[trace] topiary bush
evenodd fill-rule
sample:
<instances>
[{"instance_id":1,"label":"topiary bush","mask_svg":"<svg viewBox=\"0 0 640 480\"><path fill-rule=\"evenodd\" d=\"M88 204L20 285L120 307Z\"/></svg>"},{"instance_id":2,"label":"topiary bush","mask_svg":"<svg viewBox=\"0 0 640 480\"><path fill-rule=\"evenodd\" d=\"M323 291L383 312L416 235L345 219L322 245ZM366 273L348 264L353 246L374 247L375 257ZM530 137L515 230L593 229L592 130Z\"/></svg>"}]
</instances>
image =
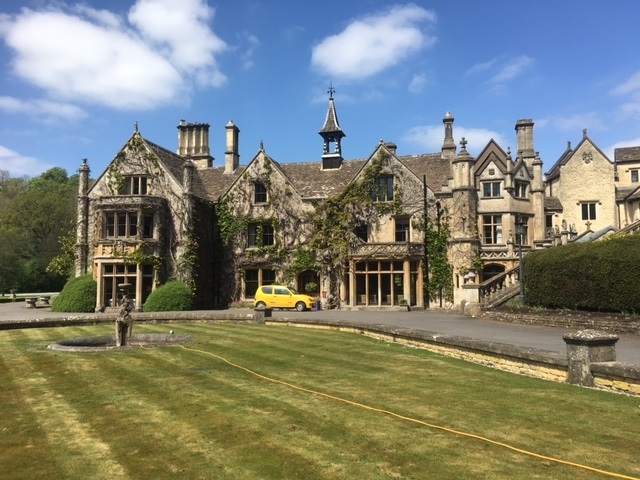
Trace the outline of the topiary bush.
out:
<instances>
[{"instance_id":1,"label":"topiary bush","mask_svg":"<svg viewBox=\"0 0 640 480\"><path fill-rule=\"evenodd\" d=\"M90 273L82 276L71 278L65 285L60 293L52 300L51 310L55 312L95 313L97 289L97 285Z\"/></svg>"},{"instance_id":2,"label":"topiary bush","mask_svg":"<svg viewBox=\"0 0 640 480\"><path fill-rule=\"evenodd\" d=\"M607 238L600 241L582 244L570 244L528 254L523 261L526 299L527 304L552 308L564 308L585 310L636 313L640 312L640 235L626 235Z\"/></svg>"},{"instance_id":3,"label":"topiary bush","mask_svg":"<svg viewBox=\"0 0 640 480\"><path fill-rule=\"evenodd\" d=\"M183 282L177 281L171 281L155 289L149 296L143 306L143 311L148 312L171 311L180 311L191 310L193 303L193 296L190 290Z\"/></svg>"}]
</instances>

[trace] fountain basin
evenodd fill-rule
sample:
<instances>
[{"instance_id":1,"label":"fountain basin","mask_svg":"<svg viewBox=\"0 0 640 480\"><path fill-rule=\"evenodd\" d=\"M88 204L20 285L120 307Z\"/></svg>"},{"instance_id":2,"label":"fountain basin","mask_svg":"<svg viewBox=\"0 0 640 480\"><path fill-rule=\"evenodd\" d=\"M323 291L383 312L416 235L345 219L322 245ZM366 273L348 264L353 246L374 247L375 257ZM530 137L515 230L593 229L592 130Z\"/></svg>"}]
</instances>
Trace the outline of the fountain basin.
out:
<instances>
[{"instance_id":1,"label":"fountain basin","mask_svg":"<svg viewBox=\"0 0 640 480\"><path fill-rule=\"evenodd\" d=\"M122 347L116 346L116 335L108 335L68 339L64 339L48 345L48 348L57 351L80 352L91 352L133 348L153 348L179 345L188 343L193 340L191 337L172 333L160 334L134 334L131 336L130 345Z\"/></svg>"}]
</instances>

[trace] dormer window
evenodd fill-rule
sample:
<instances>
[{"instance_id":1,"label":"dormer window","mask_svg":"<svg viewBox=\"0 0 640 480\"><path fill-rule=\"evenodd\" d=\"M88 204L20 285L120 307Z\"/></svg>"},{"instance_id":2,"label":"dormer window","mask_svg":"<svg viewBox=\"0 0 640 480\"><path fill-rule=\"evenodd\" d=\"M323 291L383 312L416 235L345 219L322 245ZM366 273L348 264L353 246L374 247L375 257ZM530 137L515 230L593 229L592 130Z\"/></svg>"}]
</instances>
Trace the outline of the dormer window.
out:
<instances>
[{"instance_id":1,"label":"dormer window","mask_svg":"<svg viewBox=\"0 0 640 480\"><path fill-rule=\"evenodd\" d=\"M267 189L264 184L260 182L256 182L254 185L254 203L257 204L267 203L268 198Z\"/></svg>"},{"instance_id":2,"label":"dormer window","mask_svg":"<svg viewBox=\"0 0 640 480\"><path fill-rule=\"evenodd\" d=\"M501 181L489 181L487 182L482 182L482 187L483 197L501 197Z\"/></svg>"},{"instance_id":3,"label":"dormer window","mask_svg":"<svg viewBox=\"0 0 640 480\"><path fill-rule=\"evenodd\" d=\"M382 175L375 179L372 188L372 198L374 202L384 202L393 201L393 182L394 178L393 175Z\"/></svg>"},{"instance_id":4,"label":"dormer window","mask_svg":"<svg viewBox=\"0 0 640 480\"><path fill-rule=\"evenodd\" d=\"M124 177L124 193L127 195L147 195L148 177L144 176L132 176L130 177Z\"/></svg>"},{"instance_id":5,"label":"dormer window","mask_svg":"<svg viewBox=\"0 0 640 480\"><path fill-rule=\"evenodd\" d=\"M529 184L525 182L521 182L517 181L516 183L515 181L515 188L514 192L516 198L527 198L528 185Z\"/></svg>"}]
</instances>

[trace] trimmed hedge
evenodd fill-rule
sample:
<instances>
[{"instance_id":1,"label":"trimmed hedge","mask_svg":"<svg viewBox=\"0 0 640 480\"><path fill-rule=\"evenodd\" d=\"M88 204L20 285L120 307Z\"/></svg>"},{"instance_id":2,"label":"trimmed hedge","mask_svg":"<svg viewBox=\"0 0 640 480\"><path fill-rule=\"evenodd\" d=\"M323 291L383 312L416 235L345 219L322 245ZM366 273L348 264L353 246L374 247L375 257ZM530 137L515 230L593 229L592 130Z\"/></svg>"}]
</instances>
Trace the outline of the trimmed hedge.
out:
<instances>
[{"instance_id":1,"label":"trimmed hedge","mask_svg":"<svg viewBox=\"0 0 640 480\"><path fill-rule=\"evenodd\" d=\"M143 306L143 311L148 312L173 311L182 311L191 310L193 303L193 296L190 290L183 282L177 281L171 281L155 289L149 296Z\"/></svg>"},{"instance_id":2,"label":"trimmed hedge","mask_svg":"<svg viewBox=\"0 0 640 480\"><path fill-rule=\"evenodd\" d=\"M97 285L90 273L82 276L71 278L65 285L61 292L52 300L51 310L55 312L94 313L96 304Z\"/></svg>"},{"instance_id":3,"label":"trimmed hedge","mask_svg":"<svg viewBox=\"0 0 640 480\"><path fill-rule=\"evenodd\" d=\"M640 235L611 236L601 241L582 244L570 244L528 254L523 260L523 271L525 282L526 304L551 308L561 308L630 313L640 313Z\"/></svg>"}]
</instances>

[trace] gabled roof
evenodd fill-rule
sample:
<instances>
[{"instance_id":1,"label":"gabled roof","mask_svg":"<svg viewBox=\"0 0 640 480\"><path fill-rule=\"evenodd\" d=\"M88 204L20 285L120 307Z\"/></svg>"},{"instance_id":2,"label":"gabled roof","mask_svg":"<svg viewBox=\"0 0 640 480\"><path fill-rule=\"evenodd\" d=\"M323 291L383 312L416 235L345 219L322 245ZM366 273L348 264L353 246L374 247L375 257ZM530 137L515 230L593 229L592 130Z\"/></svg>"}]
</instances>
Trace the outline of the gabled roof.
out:
<instances>
[{"instance_id":1,"label":"gabled roof","mask_svg":"<svg viewBox=\"0 0 640 480\"><path fill-rule=\"evenodd\" d=\"M640 199L640 186L633 186L629 187L616 187L616 202L620 203L622 202Z\"/></svg>"},{"instance_id":2,"label":"gabled roof","mask_svg":"<svg viewBox=\"0 0 640 480\"><path fill-rule=\"evenodd\" d=\"M176 181L178 185L182 186L184 174L184 167L185 159L174 153L146 139L136 130L119 151L119 152L109 164L111 166L130 144L135 139L139 139L142 143L157 159L161 167ZM102 179L110 169L106 168L94 183L89 189L90 192L101 183Z\"/></svg>"},{"instance_id":3,"label":"gabled roof","mask_svg":"<svg viewBox=\"0 0 640 480\"><path fill-rule=\"evenodd\" d=\"M491 162L495 163L502 174L506 175L508 171L508 167L507 162L511 161L508 157L507 153L496 143L494 139L491 139L479 155L475 164L474 171L475 175L480 175Z\"/></svg>"},{"instance_id":4,"label":"gabled roof","mask_svg":"<svg viewBox=\"0 0 640 480\"><path fill-rule=\"evenodd\" d=\"M557 178L560 174L560 170L562 166L566 165L566 163L572 159L575 154L585 142L589 142L594 149L604 158L611 163L613 163L602 151L586 134L586 129L579 144L572 150L569 142L566 150L565 151L552 167L546 175L546 180L548 181Z\"/></svg>"},{"instance_id":5,"label":"gabled roof","mask_svg":"<svg viewBox=\"0 0 640 480\"><path fill-rule=\"evenodd\" d=\"M294 189L305 199L323 199L340 193L351 183L367 163L368 159L345 160L339 169L323 169L320 162L306 162L281 164L268 157L274 166L288 179ZM421 179L426 175L428 187L436 193L448 191L451 169L449 161L442 159L440 153L402 156L396 157L398 161L411 171L417 178ZM241 166L231 174L224 174L224 168L220 167L197 170L194 185L196 195L211 201L218 201L242 175L246 170L247 166Z\"/></svg>"},{"instance_id":6,"label":"gabled roof","mask_svg":"<svg viewBox=\"0 0 640 480\"><path fill-rule=\"evenodd\" d=\"M632 147L626 147L616 148L614 151L614 158L616 163L635 162L640 162L640 146L634 146Z\"/></svg>"},{"instance_id":7,"label":"gabled roof","mask_svg":"<svg viewBox=\"0 0 640 480\"><path fill-rule=\"evenodd\" d=\"M561 155L551 168L545 175L548 181L559 176L561 166L565 165L573 153L574 150L571 149L571 142L567 142L567 147L565 151Z\"/></svg>"},{"instance_id":8,"label":"gabled roof","mask_svg":"<svg viewBox=\"0 0 640 480\"><path fill-rule=\"evenodd\" d=\"M616 228L612 226L609 226L595 232L588 230L584 233L580 235L572 241L575 243L585 243L598 240L604 237L609 234L618 232Z\"/></svg>"}]
</instances>

